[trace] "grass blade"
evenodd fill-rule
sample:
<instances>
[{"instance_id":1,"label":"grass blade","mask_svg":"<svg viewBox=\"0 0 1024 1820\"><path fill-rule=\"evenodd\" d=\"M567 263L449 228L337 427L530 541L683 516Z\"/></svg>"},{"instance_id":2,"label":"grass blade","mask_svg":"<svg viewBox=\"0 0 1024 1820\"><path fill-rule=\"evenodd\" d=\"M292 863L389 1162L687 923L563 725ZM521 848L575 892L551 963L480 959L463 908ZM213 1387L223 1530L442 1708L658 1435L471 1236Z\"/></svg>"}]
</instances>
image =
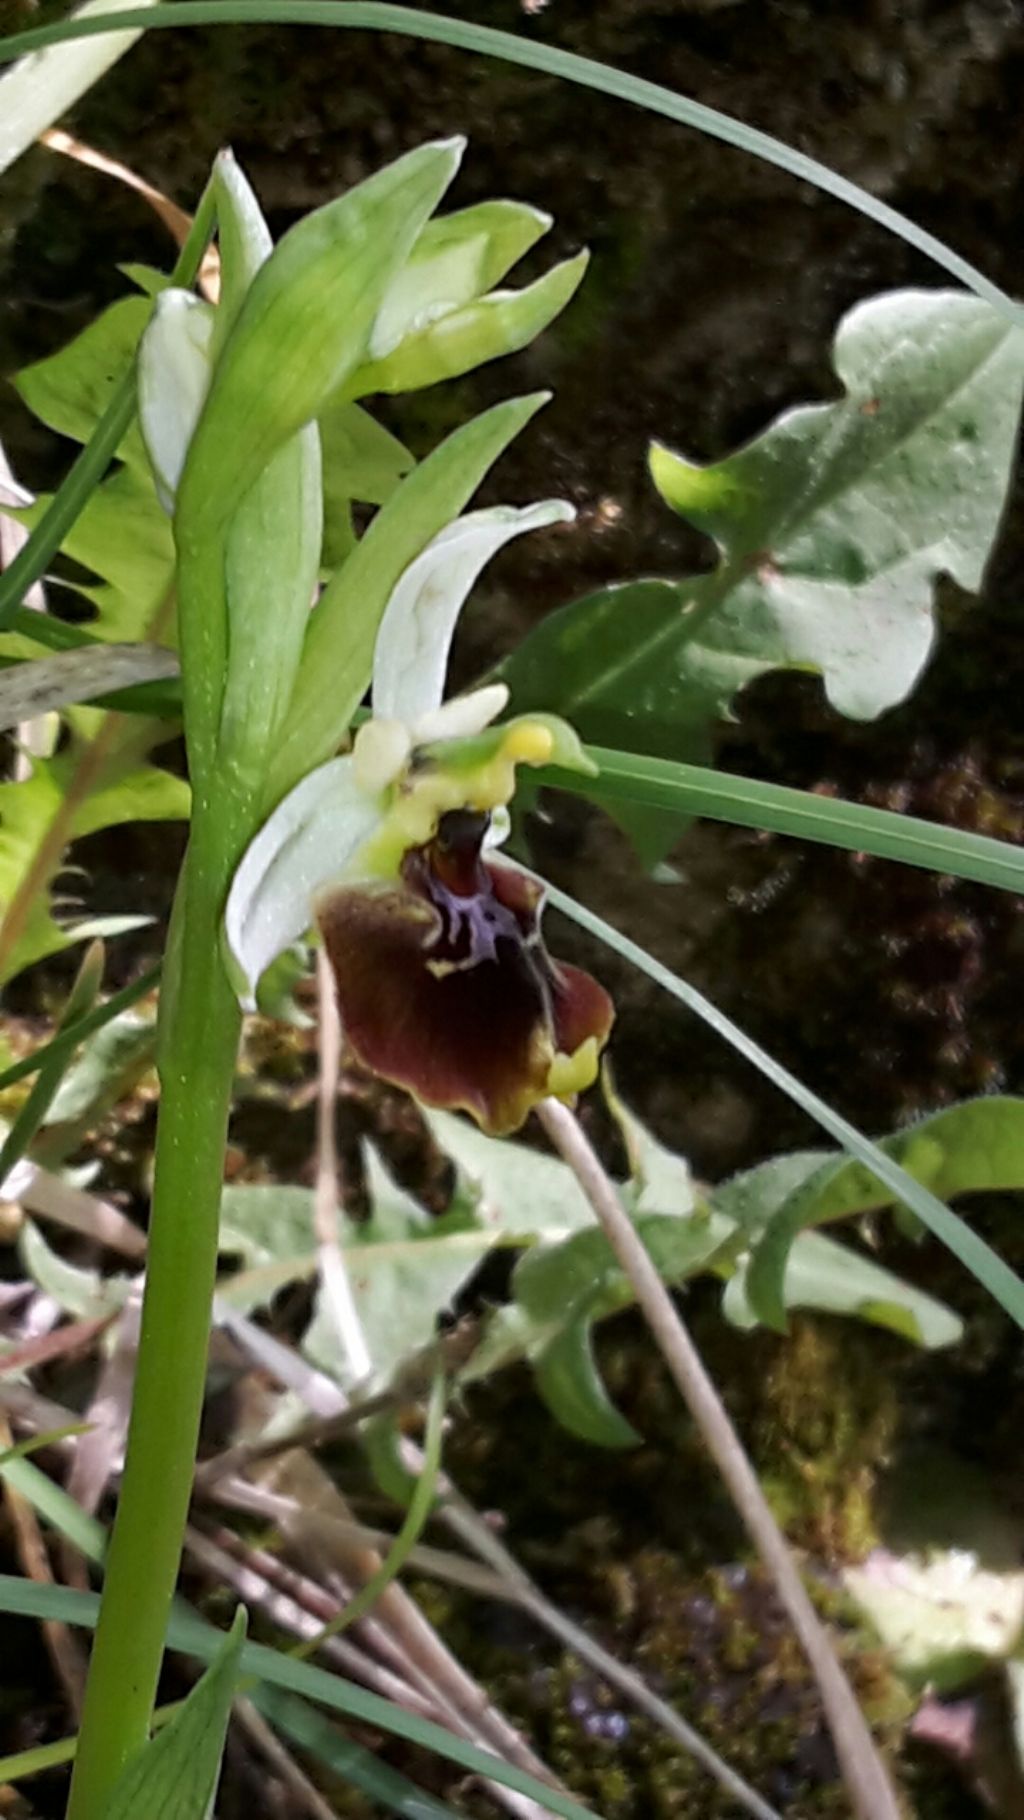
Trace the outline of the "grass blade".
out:
<instances>
[{"instance_id":1,"label":"grass blade","mask_svg":"<svg viewBox=\"0 0 1024 1820\"><path fill-rule=\"evenodd\" d=\"M585 748L602 773L593 783L567 772L543 773L540 780L586 796L600 804L623 801L679 813L680 817L701 816L747 827L758 828L889 859L1024 894L1024 849L1000 840L883 809L819 796L815 793L673 761L591 746Z\"/></svg>"},{"instance_id":2,"label":"grass blade","mask_svg":"<svg viewBox=\"0 0 1024 1820\"><path fill-rule=\"evenodd\" d=\"M175 4L128 10L118 16L118 26L145 29L217 24L275 23L395 32L514 63L603 93L694 128L780 168L861 212L933 260L1017 324L1024 313L1019 305L953 249L856 184L768 134L654 83L566 50L468 21L401 6L360 0L175 0ZM105 20L78 18L27 31L0 41L0 63L48 46L114 29Z\"/></svg>"},{"instance_id":3,"label":"grass blade","mask_svg":"<svg viewBox=\"0 0 1024 1820\"><path fill-rule=\"evenodd\" d=\"M941 1201L911 1177L858 1130L767 1053L703 995L611 925L559 889L542 880L550 903L631 963L700 1018L834 1138L847 1153L866 1166L892 1193L894 1199L912 1210L1019 1325L1024 1329L1024 1284L987 1243Z\"/></svg>"},{"instance_id":4,"label":"grass blade","mask_svg":"<svg viewBox=\"0 0 1024 1820\"><path fill-rule=\"evenodd\" d=\"M427 1721L335 1675L261 1645L247 1644L241 1653L240 1672L406 1740L459 1765L472 1774L513 1789L565 1820L599 1820L595 1813L566 1794ZM50 1619L94 1629L98 1618L99 1595L39 1584L14 1576L0 1575L0 1610L14 1616ZM196 1616L175 1610L167 1631L167 1647L210 1662L222 1645L223 1634Z\"/></svg>"}]
</instances>

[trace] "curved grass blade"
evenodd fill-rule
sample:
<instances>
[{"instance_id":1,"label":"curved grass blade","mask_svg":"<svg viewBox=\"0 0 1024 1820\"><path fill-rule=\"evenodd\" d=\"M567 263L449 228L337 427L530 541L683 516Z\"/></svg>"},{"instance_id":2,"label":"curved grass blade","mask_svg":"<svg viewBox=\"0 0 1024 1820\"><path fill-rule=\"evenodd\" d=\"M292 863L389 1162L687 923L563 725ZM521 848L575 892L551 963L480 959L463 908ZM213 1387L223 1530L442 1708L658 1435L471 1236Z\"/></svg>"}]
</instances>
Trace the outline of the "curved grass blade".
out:
<instances>
[{"instance_id":1,"label":"curved grass blade","mask_svg":"<svg viewBox=\"0 0 1024 1820\"><path fill-rule=\"evenodd\" d=\"M583 795L600 804L623 801L676 813L682 818L698 816L811 840L1024 894L1024 849L1003 841L907 815L685 763L588 745L585 749L601 772L593 782L574 773L542 771L537 781Z\"/></svg>"},{"instance_id":2,"label":"curved grass blade","mask_svg":"<svg viewBox=\"0 0 1024 1820\"><path fill-rule=\"evenodd\" d=\"M261 1645L246 1644L239 1663L242 1674L300 1696L424 1748L478 1776L514 1790L565 1820L600 1820L596 1814L565 1793L431 1723L335 1675ZM0 1574L0 1610L15 1616L49 1619L93 1629L98 1619L99 1596ZM224 1635L196 1616L177 1611L172 1614L167 1633L167 1647L209 1662L220 1648Z\"/></svg>"},{"instance_id":3,"label":"curved grass blade","mask_svg":"<svg viewBox=\"0 0 1024 1820\"><path fill-rule=\"evenodd\" d=\"M159 984L162 968L157 964L102 1004L64 1027L49 1041L0 1072L0 1092L52 1064L56 1064L69 1057L84 1040L138 1002Z\"/></svg>"},{"instance_id":4,"label":"curved grass blade","mask_svg":"<svg viewBox=\"0 0 1024 1820\"><path fill-rule=\"evenodd\" d=\"M603 93L694 128L780 168L861 212L933 260L1017 324L1024 314L1016 302L953 249L880 200L815 159L742 122L654 83L575 53L469 21L368 0L214 0L175 0L175 4L120 12L117 26L145 29L217 24L274 23L376 30L407 35L524 66ZM114 29L106 20L78 18L24 32L0 41L0 63L54 44Z\"/></svg>"},{"instance_id":5,"label":"curved grass blade","mask_svg":"<svg viewBox=\"0 0 1024 1820\"><path fill-rule=\"evenodd\" d=\"M822 1127L850 1154L891 1190L894 1200L908 1207L936 1237L940 1239L1020 1327L1024 1329L1024 1283L980 1236L947 1206L917 1182L851 1124L773 1058L696 989L608 923L567 894L542 879L549 902L636 967L695 1014Z\"/></svg>"}]
</instances>

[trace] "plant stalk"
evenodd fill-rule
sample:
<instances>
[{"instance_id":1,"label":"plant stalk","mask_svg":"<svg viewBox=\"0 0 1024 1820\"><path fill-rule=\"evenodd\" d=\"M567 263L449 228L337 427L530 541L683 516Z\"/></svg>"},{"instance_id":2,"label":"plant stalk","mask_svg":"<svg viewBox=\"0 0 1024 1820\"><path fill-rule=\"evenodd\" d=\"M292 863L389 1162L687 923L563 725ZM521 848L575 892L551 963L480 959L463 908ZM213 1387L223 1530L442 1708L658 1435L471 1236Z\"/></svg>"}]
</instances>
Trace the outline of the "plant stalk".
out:
<instances>
[{"instance_id":1,"label":"plant stalk","mask_svg":"<svg viewBox=\"0 0 1024 1820\"><path fill-rule=\"evenodd\" d=\"M538 1116L551 1141L576 1176L615 1255L632 1286L643 1315L774 1584L814 1674L851 1802L860 1820L900 1820L900 1805L852 1690L822 1626L749 1459L679 1313L611 1182L572 1111L550 1098L538 1107Z\"/></svg>"},{"instance_id":2,"label":"plant stalk","mask_svg":"<svg viewBox=\"0 0 1024 1820\"><path fill-rule=\"evenodd\" d=\"M87 1688L67 1820L98 1820L126 1761L147 1742L191 1489L206 1373L210 1312L215 1277L223 1158L241 1016L221 964L219 940L220 915L233 861L233 842L224 839L223 815L204 814L199 803L184 871L180 947L175 958L173 990L165 991L161 1008L160 1103L146 1287L126 1461Z\"/></svg>"}]
</instances>

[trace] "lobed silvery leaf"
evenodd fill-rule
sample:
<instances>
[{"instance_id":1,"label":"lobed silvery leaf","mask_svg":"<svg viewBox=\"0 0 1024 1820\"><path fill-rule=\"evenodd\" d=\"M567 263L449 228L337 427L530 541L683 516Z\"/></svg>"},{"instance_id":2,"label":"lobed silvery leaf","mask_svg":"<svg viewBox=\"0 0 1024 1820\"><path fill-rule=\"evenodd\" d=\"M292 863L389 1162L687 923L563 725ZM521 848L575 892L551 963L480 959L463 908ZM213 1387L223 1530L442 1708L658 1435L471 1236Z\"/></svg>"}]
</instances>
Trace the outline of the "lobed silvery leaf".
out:
<instances>
[{"instance_id":1,"label":"lobed silvery leaf","mask_svg":"<svg viewBox=\"0 0 1024 1820\"><path fill-rule=\"evenodd\" d=\"M212 348L215 312L192 293L175 288L164 291L155 301L152 317L139 343L138 388L140 422L160 502L169 514L173 514L178 485L189 448L209 387L212 369Z\"/></svg>"},{"instance_id":2,"label":"lobed silvery leaf","mask_svg":"<svg viewBox=\"0 0 1024 1820\"><path fill-rule=\"evenodd\" d=\"M414 334L490 290L553 224L551 216L524 203L499 200L486 202L428 222L420 234L407 261L390 286L376 318L368 352L372 361L382 360L392 353L407 335Z\"/></svg>"},{"instance_id":3,"label":"lobed silvery leaf","mask_svg":"<svg viewBox=\"0 0 1024 1820\"><path fill-rule=\"evenodd\" d=\"M373 674L373 704L375 715L400 720L411 726L440 707L452 638L463 603L485 564L511 539L527 531L574 519L574 509L564 501L548 500L526 508L490 507L462 516L437 534L402 574L388 601L377 638Z\"/></svg>"},{"instance_id":4,"label":"lobed silvery leaf","mask_svg":"<svg viewBox=\"0 0 1024 1820\"><path fill-rule=\"evenodd\" d=\"M330 761L308 774L275 809L246 852L234 876L225 911L225 935L234 970L242 976L239 994L246 1009L255 1009L256 985L267 966L306 931L311 921L311 901L316 891L342 876L348 862L379 825L382 813L379 799L367 794L357 779L353 758L347 755Z\"/></svg>"}]
</instances>

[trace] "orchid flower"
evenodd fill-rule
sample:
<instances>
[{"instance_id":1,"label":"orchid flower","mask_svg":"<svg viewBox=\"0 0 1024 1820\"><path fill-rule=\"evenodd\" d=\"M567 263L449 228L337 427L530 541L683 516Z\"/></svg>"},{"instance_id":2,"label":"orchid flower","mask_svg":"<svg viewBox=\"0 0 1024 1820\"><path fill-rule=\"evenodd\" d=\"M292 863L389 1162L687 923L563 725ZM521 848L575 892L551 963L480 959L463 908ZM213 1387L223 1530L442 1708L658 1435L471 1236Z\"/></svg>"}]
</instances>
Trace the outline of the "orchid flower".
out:
<instances>
[{"instance_id":1,"label":"orchid flower","mask_svg":"<svg viewBox=\"0 0 1024 1820\"><path fill-rule=\"evenodd\" d=\"M487 856L504 831L518 763L593 771L571 727L553 715L533 714L494 724L508 704L508 688L497 682L446 702L442 698L450 646L461 605L485 562L512 536L573 517L565 502L549 501L521 509L501 507L467 513L441 531L400 576L381 620L374 655L371 717L358 729L351 751L314 769L278 804L244 856L233 880L225 912L225 940L243 1006L253 1009L257 982L267 966L314 924L319 928L333 972L342 1022L351 1049L368 1068L434 1107L467 1110L492 1134L509 1133L546 1095L569 1097L592 1083L613 1016L611 1000L587 973L551 960L540 938L543 891L533 880Z\"/></svg>"}]
</instances>

